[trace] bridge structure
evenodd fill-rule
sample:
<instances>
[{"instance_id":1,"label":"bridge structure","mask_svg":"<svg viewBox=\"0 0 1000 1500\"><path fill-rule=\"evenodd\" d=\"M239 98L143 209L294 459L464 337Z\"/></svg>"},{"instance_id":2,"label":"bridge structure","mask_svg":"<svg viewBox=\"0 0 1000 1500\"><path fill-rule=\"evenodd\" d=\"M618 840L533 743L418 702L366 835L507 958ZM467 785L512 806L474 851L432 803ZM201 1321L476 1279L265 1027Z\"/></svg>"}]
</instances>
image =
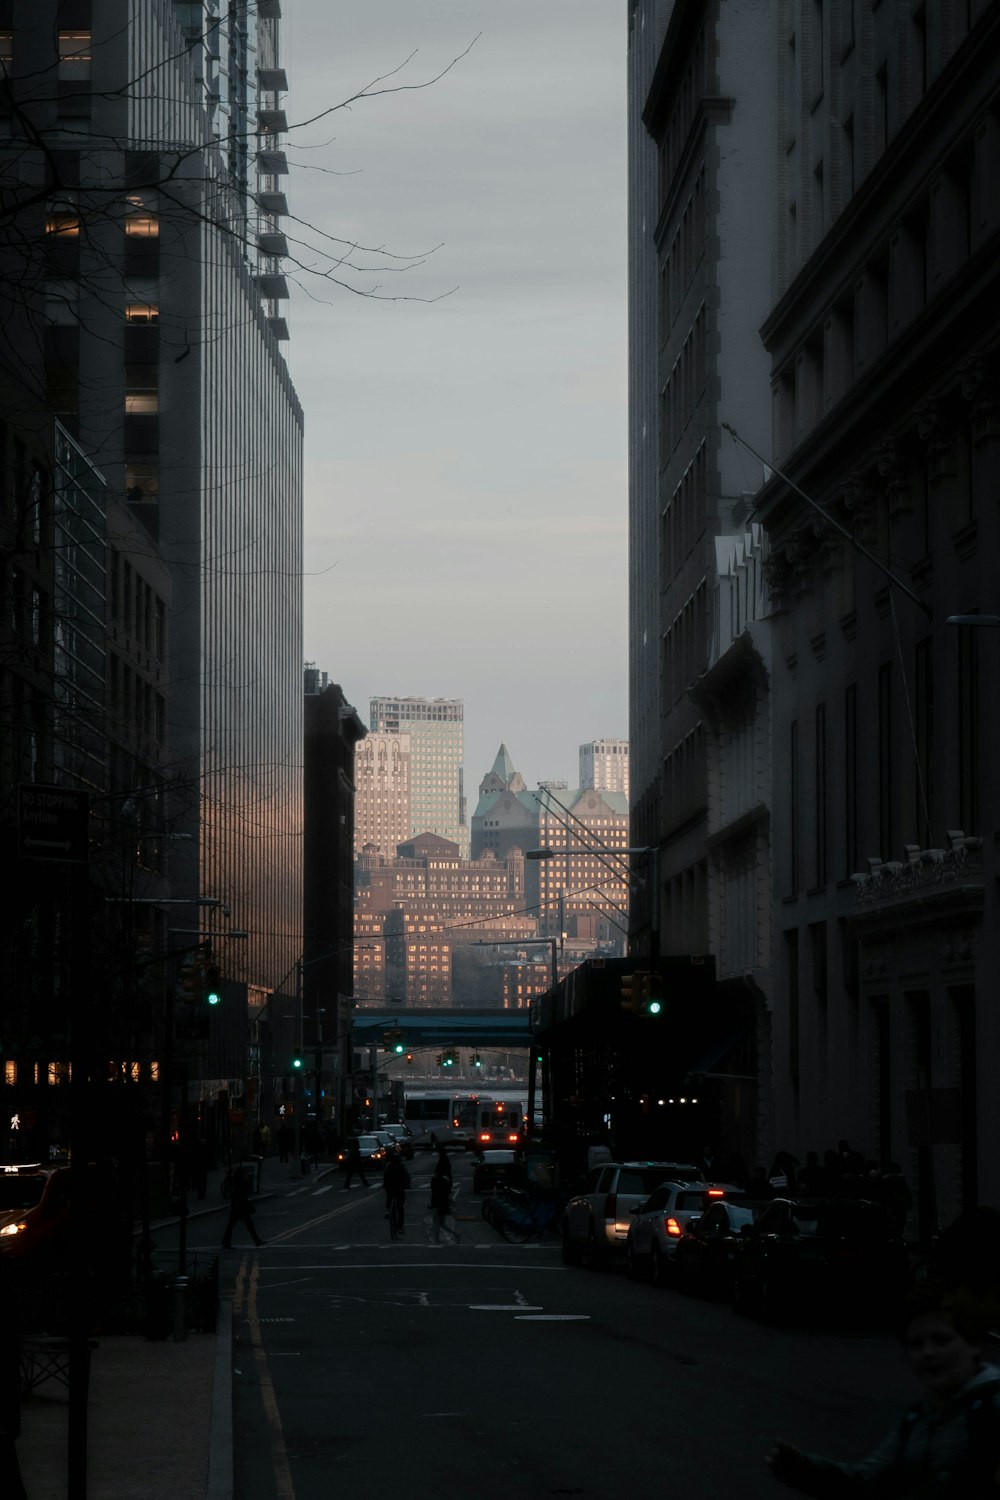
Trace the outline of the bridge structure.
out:
<instances>
[{"instance_id":1,"label":"bridge structure","mask_svg":"<svg viewBox=\"0 0 1000 1500\"><path fill-rule=\"evenodd\" d=\"M501 1048L532 1045L537 1023L536 1013L532 1009L514 1010L473 1009L469 1008L423 1009L389 1006L385 1008L356 1010L352 1013L351 1026L355 1047L380 1046L387 1032L399 1030L407 1048L468 1045Z\"/></svg>"}]
</instances>

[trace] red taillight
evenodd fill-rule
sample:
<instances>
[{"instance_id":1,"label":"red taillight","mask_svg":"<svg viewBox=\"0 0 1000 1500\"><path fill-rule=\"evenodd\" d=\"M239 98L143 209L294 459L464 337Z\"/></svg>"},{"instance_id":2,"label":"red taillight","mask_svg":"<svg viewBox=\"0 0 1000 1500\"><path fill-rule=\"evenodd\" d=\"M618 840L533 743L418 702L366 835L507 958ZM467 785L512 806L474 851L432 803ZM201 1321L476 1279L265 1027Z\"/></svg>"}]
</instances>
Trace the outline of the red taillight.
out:
<instances>
[{"instance_id":1,"label":"red taillight","mask_svg":"<svg viewBox=\"0 0 1000 1500\"><path fill-rule=\"evenodd\" d=\"M483 1142L488 1142L491 1138L490 1132L481 1132L479 1138Z\"/></svg>"},{"instance_id":2,"label":"red taillight","mask_svg":"<svg viewBox=\"0 0 1000 1500\"><path fill-rule=\"evenodd\" d=\"M711 1198L721 1198L725 1196L725 1193L723 1189L716 1188L707 1190L707 1196Z\"/></svg>"},{"instance_id":3,"label":"red taillight","mask_svg":"<svg viewBox=\"0 0 1000 1500\"><path fill-rule=\"evenodd\" d=\"M667 1234L672 1237L680 1237L683 1233L682 1227L674 1217L668 1217L664 1222L664 1227Z\"/></svg>"},{"instance_id":4,"label":"red taillight","mask_svg":"<svg viewBox=\"0 0 1000 1500\"><path fill-rule=\"evenodd\" d=\"M516 1143L519 1138L516 1133L512 1133L508 1137L508 1141Z\"/></svg>"},{"instance_id":5,"label":"red taillight","mask_svg":"<svg viewBox=\"0 0 1000 1500\"><path fill-rule=\"evenodd\" d=\"M617 1204L617 1196L614 1192L607 1195L605 1210L605 1218L616 1218Z\"/></svg>"}]
</instances>

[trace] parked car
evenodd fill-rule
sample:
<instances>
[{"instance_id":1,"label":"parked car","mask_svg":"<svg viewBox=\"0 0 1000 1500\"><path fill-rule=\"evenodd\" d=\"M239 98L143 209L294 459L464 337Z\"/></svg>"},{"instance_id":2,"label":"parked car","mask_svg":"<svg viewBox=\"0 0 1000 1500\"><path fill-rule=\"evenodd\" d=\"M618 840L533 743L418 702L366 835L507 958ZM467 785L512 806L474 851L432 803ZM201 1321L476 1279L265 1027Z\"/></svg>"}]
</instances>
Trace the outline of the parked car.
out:
<instances>
[{"instance_id":1,"label":"parked car","mask_svg":"<svg viewBox=\"0 0 1000 1500\"><path fill-rule=\"evenodd\" d=\"M415 1142L411 1131L402 1123L390 1123L380 1128L392 1136L396 1142L403 1156L408 1160L413 1160L415 1152Z\"/></svg>"},{"instance_id":2,"label":"parked car","mask_svg":"<svg viewBox=\"0 0 1000 1500\"><path fill-rule=\"evenodd\" d=\"M908 1258L902 1239L894 1234L883 1205L864 1199L782 1199L771 1201L752 1225L743 1225L734 1267L733 1300L737 1312L754 1312L767 1319L789 1318L808 1308L839 1307L850 1311L883 1308L904 1292L909 1280Z\"/></svg>"},{"instance_id":3,"label":"parked car","mask_svg":"<svg viewBox=\"0 0 1000 1500\"><path fill-rule=\"evenodd\" d=\"M770 1201L746 1198L716 1200L699 1218L689 1221L683 1234L677 1241L673 1259L678 1285L684 1289L700 1292L704 1295L731 1297L736 1254L741 1241L742 1227L753 1223Z\"/></svg>"},{"instance_id":4,"label":"parked car","mask_svg":"<svg viewBox=\"0 0 1000 1500\"><path fill-rule=\"evenodd\" d=\"M497 1148L482 1151L477 1158L473 1176L473 1194L491 1193L495 1187L509 1185L522 1186L528 1181L522 1153L518 1150Z\"/></svg>"},{"instance_id":5,"label":"parked car","mask_svg":"<svg viewBox=\"0 0 1000 1500\"><path fill-rule=\"evenodd\" d=\"M692 1164L672 1162L630 1161L622 1163L606 1162L595 1166L589 1176L582 1192L572 1197L566 1206L563 1221L563 1260L567 1265L582 1261L594 1270L607 1264L610 1256L624 1248L632 1221L631 1210L644 1203L655 1189L666 1180L696 1182L700 1179L699 1169Z\"/></svg>"},{"instance_id":6,"label":"parked car","mask_svg":"<svg viewBox=\"0 0 1000 1500\"><path fill-rule=\"evenodd\" d=\"M349 1137L337 1155L338 1166L340 1170L346 1172L348 1159L353 1141L357 1140L362 1167L367 1171L379 1171L384 1168L387 1158L386 1148L374 1134L363 1134L356 1137Z\"/></svg>"},{"instance_id":7,"label":"parked car","mask_svg":"<svg viewBox=\"0 0 1000 1500\"><path fill-rule=\"evenodd\" d=\"M740 1199L744 1191L735 1184L699 1183L668 1181L661 1184L635 1212L626 1239L626 1263L629 1276L635 1278L646 1272L656 1284L664 1284L672 1271L674 1256L686 1229L715 1203L723 1199Z\"/></svg>"}]
</instances>

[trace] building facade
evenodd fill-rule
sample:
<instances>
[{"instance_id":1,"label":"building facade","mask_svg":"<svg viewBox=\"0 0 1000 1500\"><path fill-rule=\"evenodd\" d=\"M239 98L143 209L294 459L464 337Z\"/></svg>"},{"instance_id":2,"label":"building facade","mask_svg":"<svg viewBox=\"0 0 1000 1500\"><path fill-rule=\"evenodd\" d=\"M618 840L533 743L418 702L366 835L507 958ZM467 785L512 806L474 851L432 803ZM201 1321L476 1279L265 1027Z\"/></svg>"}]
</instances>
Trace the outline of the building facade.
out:
<instances>
[{"instance_id":1,"label":"building facade","mask_svg":"<svg viewBox=\"0 0 1000 1500\"><path fill-rule=\"evenodd\" d=\"M353 1055L350 1034L354 968L354 885L353 834L356 751L367 730L339 685L306 671L304 763L304 939L299 982L303 1013L303 1043L307 1049L312 1099L316 1116L343 1131L346 1105L351 1097L349 1078ZM279 1038L273 1021L269 1033L272 1058L277 1063L300 1039L288 1030ZM291 1018L297 1031L299 1017Z\"/></svg>"},{"instance_id":2,"label":"building facade","mask_svg":"<svg viewBox=\"0 0 1000 1500\"><path fill-rule=\"evenodd\" d=\"M121 918L121 940L141 929L146 972L157 989L155 1063L174 1050L171 1018L180 954L209 943L225 978L225 999L206 1039L185 1042L184 1066L208 1104L242 1086L247 1070L247 1004L286 982L302 949L301 411L278 343L286 333L263 216L279 211L272 190L281 166L277 4L270 0L206 7L151 0L129 7L117 0L7 0L0 10L6 79L1 98L0 183L5 229L0 239L0 366L17 380L4 415L16 427L23 410L44 404L106 480L104 705L111 749L92 845L118 892L108 904Z\"/></svg>"},{"instance_id":3,"label":"building facade","mask_svg":"<svg viewBox=\"0 0 1000 1500\"><path fill-rule=\"evenodd\" d=\"M631 932L633 950L678 954L706 952L709 942L709 745L705 719L689 688L708 668L716 587L716 538L743 532L742 495L758 488L760 473L721 425L727 422L758 448L766 442L769 426L768 367L758 331L771 303L771 214L775 151L773 108L774 53L768 0L733 6L710 0L632 0L628 13L630 404L629 422L631 843L658 849L656 903L636 901Z\"/></svg>"},{"instance_id":4,"label":"building facade","mask_svg":"<svg viewBox=\"0 0 1000 1500\"><path fill-rule=\"evenodd\" d=\"M399 846L412 836L410 781L411 762L410 735L406 733L370 732L357 745L355 773L356 797L354 828L355 855L368 848L386 857L392 857Z\"/></svg>"},{"instance_id":5,"label":"building facade","mask_svg":"<svg viewBox=\"0 0 1000 1500\"><path fill-rule=\"evenodd\" d=\"M629 758L629 747L627 739L604 738L579 746L579 784L582 789L621 792L628 800L630 793Z\"/></svg>"},{"instance_id":6,"label":"building facade","mask_svg":"<svg viewBox=\"0 0 1000 1500\"><path fill-rule=\"evenodd\" d=\"M916 1196L913 1231L924 1237L968 1206L997 1200L998 1101L990 1070L1000 1044L993 993L997 961L996 783L987 771L998 732L992 633L949 623L949 616L995 611L997 596L1000 334L998 311L1000 17L996 5L931 2L917 8L815 6L803 31L797 6L778 6L779 118L788 166L779 183L778 299L762 330L772 362L775 474L757 497L755 515L768 530L772 629L774 779L788 794L773 803L775 969L774 1092L777 1136L818 1150L844 1136L877 1163L899 1162Z\"/></svg>"},{"instance_id":7,"label":"building facade","mask_svg":"<svg viewBox=\"0 0 1000 1500\"><path fill-rule=\"evenodd\" d=\"M469 839L464 792L464 708L462 700L413 697L372 697L370 707L370 729L375 732L409 735L410 761L410 823L408 834L434 833L458 844L461 857L468 858Z\"/></svg>"}]
</instances>

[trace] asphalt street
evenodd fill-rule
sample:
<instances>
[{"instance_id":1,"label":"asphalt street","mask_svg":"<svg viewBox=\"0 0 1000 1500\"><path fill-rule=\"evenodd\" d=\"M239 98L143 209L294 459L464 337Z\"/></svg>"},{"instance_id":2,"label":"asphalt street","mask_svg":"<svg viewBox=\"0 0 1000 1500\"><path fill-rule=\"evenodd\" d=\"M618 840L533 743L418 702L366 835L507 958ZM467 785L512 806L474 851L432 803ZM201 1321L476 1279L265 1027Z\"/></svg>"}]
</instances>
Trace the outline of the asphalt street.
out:
<instances>
[{"instance_id":1,"label":"asphalt street","mask_svg":"<svg viewBox=\"0 0 1000 1500\"><path fill-rule=\"evenodd\" d=\"M735 1316L727 1306L628 1282L623 1275L563 1267L556 1238L520 1247L506 1244L481 1218L468 1158L456 1157L460 1244L429 1244L427 1228L429 1161L413 1162L405 1238L390 1242L381 1191L355 1186L346 1194L338 1177L304 1183L296 1193L260 1204L256 1222L266 1245L260 1251L235 1249L223 1257L223 1282L233 1289L236 1482L237 1500L327 1500L331 1492L438 1500L446 1486L490 1500L569 1494L624 1500L679 1486L686 1498L736 1492L745 1500L783 1494L764 1469L764 1456L776 1435L840 1457L859 1455L875 1443L914 1394L894 1340L859 1331L774 1329ZM209 1249L215 1227L191 1236Z\"/></svg>"}]
</instances>

